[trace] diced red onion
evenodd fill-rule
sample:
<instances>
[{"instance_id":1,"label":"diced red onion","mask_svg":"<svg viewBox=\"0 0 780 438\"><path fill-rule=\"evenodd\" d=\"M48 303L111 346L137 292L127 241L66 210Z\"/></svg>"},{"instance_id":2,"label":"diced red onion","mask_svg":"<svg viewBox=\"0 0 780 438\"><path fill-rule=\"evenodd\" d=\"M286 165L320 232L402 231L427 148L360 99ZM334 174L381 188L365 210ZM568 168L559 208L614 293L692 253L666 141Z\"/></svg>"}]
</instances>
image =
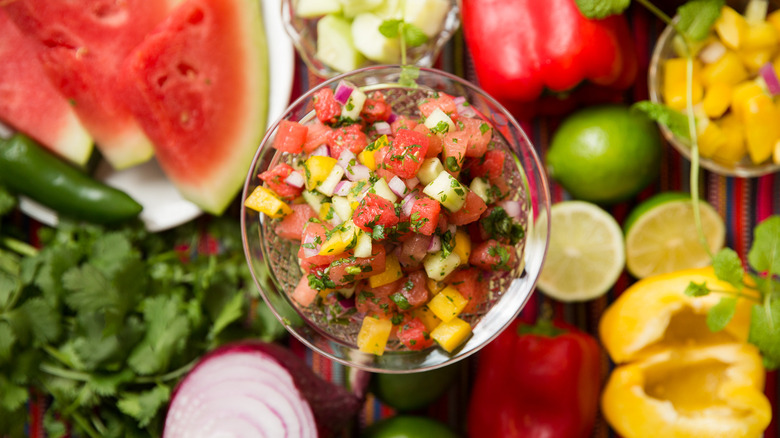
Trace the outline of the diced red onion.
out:
<instances>
[{"instance_id":1,"label":"diced red onion","mask_svg":"<svg viewBox=\"0 0 780 438\"><path fill-rule=\"evenodd\" d=\"M299 172L293 171L285 178L285 182L289 185L294 187L299 188L303 187L305 182L303 175Z\"/></svg>"},{"instance_id":2,"label":"diced red onion","mask_svg":"<svg viewBox=\"0 0 780 438\"><path fill-rule=\"evenodd\" d=\"M508 216L516 219L520 219L521 212L521 208L520 204L516 201L504 200L506 201L501 201L498 205L504 209Z\"/></svg>"},{"instance_id":3,"label":"diced red onion","mask_svg":"<svg viewBox=\"0 0 780 438\"><path fill-rule=\"evenodd\" d=\"M713 63L717 61L725 54L727 50L725 46L718 41L713 41L713 42L704 47L699 53L698 56L701 61L706 64Z\"/></svg>"},{"instance_id":4,"label":"diced red onion","mask_svg":"<svg viewBox=\"0 0 780 438\"><path fill-rule=\"evenodd\" d=\"M386 121L387 121L387 123L391 124L396 121L398 116L394 113L391 113Z\"/></svg>"},{"instance_id":5,"label":"diced red onion","mask_svg":"<svg viewBox=\"0 0 780 438\"><path fill-rule=\"evenodd\" d=\"M466 117L475 117L476 113L474 110L466 100L465 96L458 96L453 99L453 101L456 105L456 110L458 115Z\"/></svg>"},{"instance_id":6,"label":"diced red onion","mask_svg":"<svg viewBox=\"0 0 780 438\"><path fill-rule=\"evenodd\" d=\"M450 235L454 237L455 234L457 230L457 226L454 224L449 224L447 228L447 229L450 233Z\"/></svg>"},{"instance_id":7,"label":"diced red onion","mask_svg":"<svg viewBox=\"0 0 780 438\"><path fill-rule=\"evenodd\" d=\"M351 166L357 164L356 156L350 149L345 149L338 158L338 163L343 169L347 170Z\"/></svg>"},{"instance_id":8,"label":"diced red onion","mask_svg":"<svg viewBox=\"0 0 780 438\"><path fill-rule=\"evenodd\" d=\"M399 197L405 196L407 189L406 185L402 179L397 176L392 176L394 177L387 183L392 192Z\"/></svg>"},{"instance_id":9,"label":"diced red onion","mask_svg":"<svg viewBox=\"0 0 780 438\"><path fill-rule=\"evenodd\" d=\"M768 62L760 68L759 73L767 86L767 90L774 96L780 94L780 80L778 80L777 72L776 72L772 63Z\"/></svg>"},{"instance_id":10,"label":"diced red onion","mask_svg":"<svg viewBox=\"0 0 780 438\"><path fill-rule=\"evenodd\" d=\"M410 203L413 203L416 199L419 193L419 191L417 190L413 190L404 197L402 201L402 207Z\"/></svg>"},{"instance_id":11,"label":"diced red onion","mask_svg":"<svg viewBox=\"0 0 780 438\"><path fill-rule=\"evenodd\" d=\"M338 84L334 94L335 100L343 105L347 103L352 93L355 88L350 82L341 80Z\"/></svg>"},{"instance_id":12,"label":"diced red onion","mask_svg":"<svg viewBox=\"0 0 780 438\"><path fill-rule=\"evenodd\" d=\"M402 209L403 213L407 216L411 216L413 207L416 201L416 199L412 198L411 200L402 204Z\"/></svg>"},{"instance_id":13,"label":"diced red onion","mask_svg":"<svg viewBox=\"0 0 780 438\"><path fill-rule=\"evenodd\" d=\"M330 153L328 148L326 144L323 144L318 147L311 152L309 156L330 156Z\"/></svg>"},{"instance_id":14,"label":"diced red onion","mask_svg":"<svg viewBox=\"0 0 780 438\"><path fill-rule=\"evenodd\" d=\"M420 183L419 179L416 177L411 177L413 178L406 179L405 182L407 188L411 190L418 186Z\"/></svg>"},{"instance_id":15,"label":"diced red onion","mask_svg":"<svg viewBox=\"0 0 780 438\"><path fill-rule=\"evenodd\" d=\"M453 103L458 104L464 103L466 100L465 96L458 96L453 98Z\"/></svg>"},{"instance_id":16,"label":"diced red onion","mask_svg":"<svg viewBox=\"0 0 780 438\"><path fill-rule=\"evenodd\" d=\"M429 253L433 253L438 251L441 250L441 239L439 235L434 234L428 247L427 252Z\"/></svg>"},{"instance_id":17,"label":"diced red onion","mask_svg":"<svg viewBox=\"0 0 780 438\"><path fill-rule=\"evenodd\" d=\"M338 183L337 184L334 189L334 194L340 196L347 196L352 188L353 186L352 182L344 180L343 180Z\"/></svg>"},{"instance_id":18,"label":"diced red onion","mask_svg":"<svg viewBox=\"0 0 780 438\"><path fill-rule=\"evenodd\" d=\"M356 164L351 166L345 170L346 177L351 181L367 180L370 176L370 170L367 166L360 164Z\"/></svg>"},{"instance_id":19,"label":"diced red onion","mask_svg":"<svg viewBox=\"0 0 780 438\"><path fill-rule=\"evenodd\" d=\"M392 133L391 127L389 123L383 121L379 121L373 124L373 126L378 134L381 135L391 135Z\"/></svg>"},{"instance_id":20,"label":"diced red onion","mask_svg":"<svg viewBox=\"0 0 780 438\"><path fill-rule=\"evenodd\" d=\"M301 247L303 248L303 254L306 258L314 256L318 254L321 248L321 244L315 242L317 236L309 234L304 234L305 237L301 243Z\"/></svg>"}]
</instances>

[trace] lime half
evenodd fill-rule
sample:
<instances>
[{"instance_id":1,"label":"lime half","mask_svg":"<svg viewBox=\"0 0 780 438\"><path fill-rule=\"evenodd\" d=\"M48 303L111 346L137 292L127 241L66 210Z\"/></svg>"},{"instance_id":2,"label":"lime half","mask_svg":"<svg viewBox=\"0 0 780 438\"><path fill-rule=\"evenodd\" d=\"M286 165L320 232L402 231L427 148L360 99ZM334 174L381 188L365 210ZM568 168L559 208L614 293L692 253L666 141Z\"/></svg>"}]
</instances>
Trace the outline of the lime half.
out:
<instances>
[{"instance_id":1,"label":"lime half","mask_svg":"<svg viewBox=\"0 0 780 438\"><path fill-rule=\"evenodd\" d=\"M602 295L612 287L623 270L625 263L625 255L622 232L619 225L610 214L594 204L583 201L566 201L551 206L551 219L550 242L545 263L538 281L538 288L547 295L561 301L586 301Z\"/></svg>"},{"instance_id":2,"label":"lime half","mask_svg":"<svg viewBox=\"0 0 780 438\"><path fill-rule=\"evenodd\" d=\"M692 201L688 193L670 192L660 194L650 198L635 208L625 221L627 270L635 277L640 279L654 275L685 269L702 267L711 264L711 258L707 250L700 242L694 218ZM725 226L723 220L711 205L700 199L700 210L703 230L710 252L714 254L725 244Z\"/></svg>"}]
</instances>

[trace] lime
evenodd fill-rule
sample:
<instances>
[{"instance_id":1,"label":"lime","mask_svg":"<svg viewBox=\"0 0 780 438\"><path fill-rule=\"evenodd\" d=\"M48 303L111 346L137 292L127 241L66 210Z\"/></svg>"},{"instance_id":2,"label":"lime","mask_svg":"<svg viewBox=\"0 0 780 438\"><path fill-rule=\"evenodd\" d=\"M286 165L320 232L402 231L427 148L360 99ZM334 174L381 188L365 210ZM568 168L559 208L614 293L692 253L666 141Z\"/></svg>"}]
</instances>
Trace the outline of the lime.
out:
<instances>
[{"instance_id":1,"label":"lime","mask_svg":"<svg viewBox=\"0 0 780 438\"><path fill-rule=\"evenodd\" d=\"M547 295L561 301L586 301L602 295L612 287L624 268L625 256L622 232L619 225L611 215L596 205L585 201L566 201L551 206L551 218L550 241L547 252L547 257L538 281L539 288Z\"/></svg>"},{"instance_id":2,"label":"lime","mask_svg":"<svg viewBox=\"0 0 780 438\"><path fill-rule=\"evenodd\" d=\"M629 199L653 181L659 175L662 144L656 125L643 114L630 111L628 107L619 105L604 105L580 110L564 120L553 136L546 160L549 175L554 179L575 198L601 204L611 204Z\"/></svg>"},{"instance_id":3,"label":"lime","mask_svg":"<svg viewBox=\"0 0 780 438\"><path fill-rule=\"evenodd\" d=\"M441 397L444 393L454 382L461 369L460 362L455 364L429 371L401 374L376 373L372 377L371 391L384 403L400 412L420 409L429 405Z\"/></svg>"},{"instance_id":4,"label":"lime","mask_svg":"<svg viewBox=\"0 0 780 438\"><path fill-rule=\"evenodd\" d=\"M625 234L627 267L630 273L637 278L644 278L650 276L679 270L706 266L711 263L711 258L706 248L701 244L693 215L693 204L688 193L668 192L656 195L643 202L631 211L624 224ZM723 220L711 205L701 199L699 204L703 230L710 252L714 254L725 244L725 226Z\"/></svg>"},{"instance_id":5,"label":"lime","mask_svg":"<svg viewBox=\"0 0 780 438\"><path fill-rule=\"evenodd\" d=\"M444 424L438 421L424 417L418 416L398 415L380 421L372 425L361 434L361 438L429 438L433 437L440 438L457 438L457 435L448 427Z\"/></svg>"}]
</instances>

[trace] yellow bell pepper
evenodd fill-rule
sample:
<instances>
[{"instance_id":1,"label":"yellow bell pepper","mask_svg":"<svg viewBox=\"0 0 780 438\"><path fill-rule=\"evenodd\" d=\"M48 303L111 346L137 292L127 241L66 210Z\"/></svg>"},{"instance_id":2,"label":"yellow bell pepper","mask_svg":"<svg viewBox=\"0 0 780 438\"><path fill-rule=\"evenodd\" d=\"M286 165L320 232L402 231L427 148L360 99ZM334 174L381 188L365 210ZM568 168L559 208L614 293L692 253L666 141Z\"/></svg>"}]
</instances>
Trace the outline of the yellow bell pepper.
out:
<instances>
[{"instance_id":1,"label":"yellow bell pepper","mask_svg":"<svg viewBox=\"0 0 780 438\"><path fill-rule=\"evenodd\" d=\"M775 52L774 48L770 49L765 49L743 50L738 53L741 61L749 73L755 75L764 64L771 61Z\"/></svg>"},{"instance_id":2,"label":"yellow bell pepper","mask_svg":"<svg viewBox=\"0 0 780 438\"><path fill-rule=\"evenodd\" d=\"M765 373L758 350L750 344L732 343L721 345L666 350L648 357L644 360L619 367L612 372L602 395L602 411L610 424L620 435L629 438L654 438L658 437L691 438L722 438L759 437L771 421L771 406L763 391Z\"/></svg>"},{"instance_id":3,"label":"yellow bell pepper","mask_svg":"<svg viewBox=\"0 0 780 438\"><path fill-rule=\"evenodd\" d=\"M284 202L279 199L272 191L262 186L257 186L245 201L245 206L252 209L265 214L272 218L281 218L292 213L292 209Z\"/></svg>"},{"instance_id":4,"label":"yellow bell pepper","mask_svg":"<svg viewBox=\"0 0 780 438\"><path fill-rule=\"evenodd\" d=\"M686 107L687 97L687 60L684 58L674 58L667 60L664 64L664 84L663 89L664 99L667 105L674 109L681 110ZM695 60L693 64L692 81L692 98L694 106L701 100L703 93L703 89L702 82L700 78L700 63Z\"/></svg>"},{"instance_id":5,"label":"yellow bell pepper","mask_svg":"<svg viewBox=\"0 0 780 438\"><path fill-rule=\"evenodd\" d=\"M459 318L454 318L449 321L440 323L431 333L431 338L435 340L443 349L450 353L462 344L469 337L472 332L470 324Z\"/></svg>"},{"instance_id":6,"label":"yellow bell pepper","mask_svg":"<svg viewBox=\"0 0 780 438\"><path fill-rule=\"evenodd\" d=\"M370 316L366 316L363 320L360 330L357 337L357 344L360 351L380 356L384 353L389 336L393 326L392 322L388 319L382 319Z\"/></svg>"},{"instance_id":7,"label":"yellow bell pepper","mask_svg":"<svg viewBox=\"0 0 780 438\"><path fill-rule=\"evenodd\" d=\"M441 321L432 311L425 306L422 306L411 311L411 316L419 319L424 325L429 333L439 325Z\"/></svg>"},{"instance_id":8,"label":"yellow bell pepper","mask_svg":"<svg viewBox=\"0 0 780 438\"><path fill-rule=\"evenodd\" d=\"M767 21L760 21L749 25L746 30L740 49L741 50L769 49L774 50L780 42L778 31L773 25L773 24Z\"/></svg>"}]
</instances>

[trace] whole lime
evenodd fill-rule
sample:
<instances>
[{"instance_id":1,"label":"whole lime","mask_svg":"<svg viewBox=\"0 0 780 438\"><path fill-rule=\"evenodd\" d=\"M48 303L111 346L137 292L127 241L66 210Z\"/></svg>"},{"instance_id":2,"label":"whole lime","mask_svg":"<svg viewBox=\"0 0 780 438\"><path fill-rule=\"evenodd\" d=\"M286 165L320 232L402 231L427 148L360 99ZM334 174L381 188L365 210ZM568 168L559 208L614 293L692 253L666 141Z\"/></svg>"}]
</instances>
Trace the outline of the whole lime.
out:
<instances>
[{"instance_id":1,"label":"whole lime","mask_svg":"<svg viewBox=\"0 0 780 438\"><path fill-rule=\"evenodd\" d=\"M424 408L438 399L453 383L460 370L460 363L428 371L404 374L392 374L380 373L372 376L371 390L382 402L399 411L410 411Z\"/></svg>"},{"instance_id":2,"label":"whole lime","mask_svg":"<svg viewBox=\"0 0 780 438\"><path fill-rule=\"evenodd\" d=\"M418 416L399 415L381 420L368 428L361 434L361 438L458 438L458 435L451 430L448 426L441 422L429 418Z\"/></svg>"},{"instance_id":3,"label":"whole lime","mask_svg":"<svg viewBox=\"0 0 780 438\"><path fill-rule=\"evenodd\" d=\"M547 167L550 177L555 180L575 198L600 204L611 204L629 199L655 180L659 174L662 143L656 125L642 113L632 111L624 105L604 105L591 107L578 111L565 119L554 134L546 158Z\"/></svg>"}]
</instances>

